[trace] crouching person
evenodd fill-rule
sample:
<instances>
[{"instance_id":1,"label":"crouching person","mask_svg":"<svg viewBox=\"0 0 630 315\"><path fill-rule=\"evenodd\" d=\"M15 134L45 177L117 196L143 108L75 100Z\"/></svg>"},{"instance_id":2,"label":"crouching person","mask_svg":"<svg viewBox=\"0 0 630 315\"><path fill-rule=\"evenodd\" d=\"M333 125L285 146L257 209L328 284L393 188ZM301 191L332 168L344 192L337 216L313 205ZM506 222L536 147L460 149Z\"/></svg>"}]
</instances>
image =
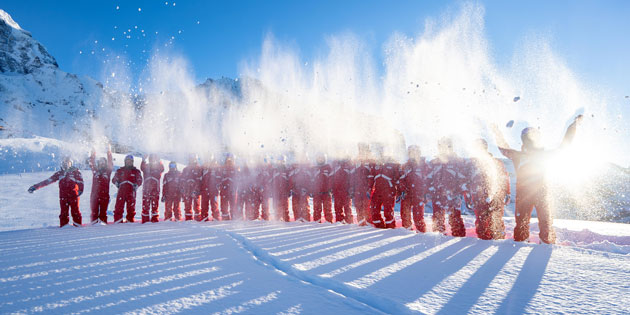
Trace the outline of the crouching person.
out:
<instances>
[{"instance_id":1,"label":"crouching person","mask_svg":"<svg viewBox=\"0 0 630 315\"><path fill-rule=\"evenodd\" d=\"M127 214L126 216L127 222L134 222L136 197L136 190L143 183L141 172L133 166L134 160L133 155L126 155L124 162L124 167L118 169L115 174L112 183L118 188L118 192L115 205L114 218L115 223L123 223L123 215L126 204Z\"/></svg>"},{"instance_id":2,"label":"crouching person","mask_svg":"<svg viewBox=\"0 0 630 315\"><path fill-rule=\"evenodd\" d=\"M84 185L81 173L76 167L73 167L71 158L65 157L61 164L61 169L55 173L49 178L39 183L32 186L28 189L29 194L34 192L34 191L53 183L59 180L59 187L60 213L59 217L60 221L60 227L66 226L69 222L69 211L72 216L74 226L81 226L82 222L82 217L79 208L79 199L84 189Z\"/></svg>"}]
</instances>

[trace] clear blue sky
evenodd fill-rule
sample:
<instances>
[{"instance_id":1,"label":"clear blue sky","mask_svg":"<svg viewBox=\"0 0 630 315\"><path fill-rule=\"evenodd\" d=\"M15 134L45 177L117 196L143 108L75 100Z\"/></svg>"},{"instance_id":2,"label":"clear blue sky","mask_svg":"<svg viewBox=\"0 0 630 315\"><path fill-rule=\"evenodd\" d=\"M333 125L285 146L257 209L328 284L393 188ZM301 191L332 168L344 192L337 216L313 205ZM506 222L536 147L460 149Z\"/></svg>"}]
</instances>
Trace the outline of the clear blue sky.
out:
<instances>
[{"instance_id":1,"label":"clear blue sky","mask_svg":"<svg viewBox=\"0 0 630 315\"><path fill-rule=\"evenodd\" d=\"M412 36L421 32L426 17L437 17L450 8L457 8L461 1L381 1L363 0L331 1L171 1L94 1L0 0L0 7L9 13L25 29L31 31L34 37L44 44L55 57L63 70L99 78L104 54L113 53L127 56L135 65L135 70L141 69L153 48L175 37L172 49L184 55L190 60L199 81L208 77L237 76L238 62L258 55L263 38L270 31L279 40L299 47L303 58L308 58L320 51L326 35L349 31L355 33L371 47L378 58L381 54L381 46L395 30ZM578 75L624 96L630 94L630 1L481 1L486 10L486 30L494 58L500 64L508 62L520 42L526 35L541 34L552 37L552 47ZM133 30L128 34L122 34L129 29Z\"/></svg>"}]
</instances>

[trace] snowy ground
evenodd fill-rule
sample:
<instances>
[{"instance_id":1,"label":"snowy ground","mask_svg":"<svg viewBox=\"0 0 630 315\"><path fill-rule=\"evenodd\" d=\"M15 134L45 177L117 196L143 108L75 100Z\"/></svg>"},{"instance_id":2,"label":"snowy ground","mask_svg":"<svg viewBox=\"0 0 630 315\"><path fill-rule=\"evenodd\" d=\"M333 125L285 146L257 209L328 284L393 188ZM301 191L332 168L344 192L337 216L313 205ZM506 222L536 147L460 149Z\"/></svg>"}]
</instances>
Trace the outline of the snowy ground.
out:
<instances>
[{"instance_id":1,"label":"snowy ground","mask_svg":"<svg viewBox=\"0 0 630 315\"><path fill-rule=\"evenodd\" d=\"M58 189L56 183L31 194L25 192L29 186L50 176L57 162L49 159L60 155L38 139L23 142L35 148L0 151L0 266L0 313L226 313L344 314L365 313L559 313L630 314L630 224L566 220L555 220L559 246L538 245L536 220L532 221L530 243L516 243L510 240L484 241L474 238L474 217L465 215L468 238L454 238L433 233L419 234L402 229L381 230L368 227L311 223L251 222L173 222L58 228ZM83 171L87 190L80 203L85 223L89 220L89 191L91 187L91 172ZM505 217L507 237L511 237L514 221L509 208ZM140 198L139 194L136 219L140 218ZM112 186L112 201L117 190ZM426 217L430 229L429 212Z\"/></svg>"},{"instance_id":2,"label":"snowy ground","mask_svg":"<svg viewBox=\"0 0 630 315\"><path fill-rule=\"evenodd\" d=\"M0 313L171 313L184 312L207 313L373 313L440 313L444 314L475 313L628 313L629 305L630 256L565 246L554 246L498 241L483 241L473 238L453 238L432 233L419 235L402 229L384 230L352 225L264 222L196 223L169 222L154 224L131 224L74 228L48 228L0 232Z\"/></svg>"}]
</instances>

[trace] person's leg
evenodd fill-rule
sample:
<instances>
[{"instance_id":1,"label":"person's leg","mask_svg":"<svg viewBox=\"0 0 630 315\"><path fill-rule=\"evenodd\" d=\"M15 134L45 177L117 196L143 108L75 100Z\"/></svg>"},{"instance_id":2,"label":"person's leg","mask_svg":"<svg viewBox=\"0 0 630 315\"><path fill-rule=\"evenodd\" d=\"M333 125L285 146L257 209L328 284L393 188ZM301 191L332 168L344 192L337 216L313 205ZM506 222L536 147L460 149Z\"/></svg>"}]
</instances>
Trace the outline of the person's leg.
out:
<instances>
[{"instance_id":1,"label":"person's leg","mask_svg":"<svg viewBox=\"0 0 630 315\"><path fill-rule=\"evenodd\" d=\"M158 222L159 222L159 196L152 196L151 199L151 222L155 223Z\"/></svg>"},{"instance_id":2,"label":"person's leg","mask_svg":"<svg viewBox=\"0 0 630 315\"><path fill-rule=\"evenodd\" d=\"M76 197L77 198L70 198L69 201L70 212L75 226L81 226L82 224L82 216L80 212L79 206L79 202L80 198Z\"/></svg>"},{"instance_id":3,"label":"person's leg","mask_svg":"<svg viewBox=\"0 0 630 315\"><path fill-rule=\"evenodd\" d=\"M318 193L315 193L313 197L313 221L318 223L321 222L321 218L323 210L323 202L322 195Z\"/></svg>"},{"instance_id":4,"label":"person's leg","mask_svg":"<svg viewBox=\"0 0 630 315\"><path fill-rule=\"evenodd\" d=\"M414 201L412 199L409 195L407 198L401 201L401 205L400 212L402 223L402 227L407 229L411 228L411 211L413 206L412 202Z\"/></svg>"},{"instance_id":5,"label":"person's leg","mask_svg":"<svg viewBox=\"0 0 630 315\"><path fill-rule=\"evenodd\" d=\"M62 227L68 224L69 222L69 208L70 206L68 201L65 197L61 197L60 200L60 213L59 217L60 223L60 227Z\"/></svg>"},{"instance_id":6,"label":"person's leg","mask_svg":"<svg viewBox=\"0 0 630 315\"><path fill-rule=\"evenodd\" d=\"M386 197L383 204L384 221L386 229L387 228L392 228L392 229L396 227L396 223L394 213L395 200L395 196L393 194L386 196Z\"/></svg>"},{"instance_id":7,"label":"person's leg","mask_svg":"<svg viewBox=\"0 0 630 315\"><path fill-rule=\"evenodd\" d=\"M101 222L106 223L107 223L108 219L107 218L107 211L109 203L109 197L104 197L106 198L101 198L98 203L99 204L99 208L98 217Z\"/></svg>"},{"instance_id":8,"label":"person's leg","mask_svg":"<svg viewBox=\"0 0 630 315\"><path fill-rule=\"evenodd\" d=\"M100 207L99 198L95 196L91 196L90 201L90 211L91 209L90 222L93 224L97 223L97 221L99 218L99 213Z\"/></svg>"},{"instance_id":9,"label":"person's leg","mask_svg":"<svg viewBox=\"0 0 630 315\"><path fill-rule=\"evenodd\" d=\"M209 193L205 192L201 194L201 212L200 216L202 221L207 221L209 218L210 197Z\"/></svg>"},{"instance_id":10,"label":"person's leg","mask_svg":"<svg viewBox=\"0 0 630 315\"><path fill-rule=\"evenodd\" d=\"M372 197L371 204L371 213L372 223L375 227L380 228L384 228L385 224L383 218L381 214L381 209L383 205L383 199L380 195L375 193Z\"/></svg>"},{"instance_id":11,"label":"person's leg","mask_svg":"<svg viewBox=\"0 0 630 315\"><path fill-rule=\"evenodd\" d=\"M135 214L136 214L135 210L136 202L136 198L135 194L131 194L133 195L128 196L126 204L127 206L127 214L126 219L127 217L127 222L135 222Z\"/></svg>"},{"instance_id":12,"label":"person's leg","mask_svg":"<svg viewBox=\"0 0 630 315\"><path fill-rule=\"evenodd\" d=\"M463 220L461 216L461 211L456 209L452 209L450 210L449 219L449 224L451 228L451 230L452 236L459 237L465 237L466 235L466 231Z\"/></svg>"},{"instance_id":13,"label":"person's leg","mask_svg":"<svg viewBox=\"0 0 630 315\"><path fill-rule=\"evenodd\" d=\"M444 234L446 232L445 219L445 210L441 206L437 204L433 204L432 225L432 231L435 232L439 232Z\"/></svg>"},{"instance_id":14,"label":"person's leg","mask_svg":"<svg viewBox=\"0 0 630 315\"><path fill-rule=\"evenodd\" d=\"M533 211L534 204L530 198L526 197L526 193L517 191L516 199L515 204L515 218L516 224L514 230L514 241L525 241L529 239L529 225L532 211Z\"/></svg>"},{"instance_id":15,"label":"person's leg","mask_svg":"<svg viewBox=\"0 0 630 315\"><path fill-rule=\"evenodd\" d=\"M549 244L555 244L556 238L555 230L553 227L553 215L549 209L548 203L546 201L543 196L541 196L536 204L536 209L538 218L539 230L539 237L542 242Z\"/></svg>"},{"instance_id":16,"label":"person's leg","mask_svg":"<svg viewBox=\"0 0 630 315\"><path fill-rule=\"evenodd\" d=\"M413 204L412 211L414 224L418 232L425 233L426 231L426 226L424 218L424 203L421 202L417 199L415 199Z\"/></svg>"},{"instance_id":17,"label":"person's leg","mask_svg":"<svg viewBox=\"0 0 630 315\"><path fill-rule=\"evenodd\" d=\"M143 193L142 200L142 211L141 213L142 219L141 221L143 224L150 221L150 201L151 203L150 197Z\"/></svg>"},{"instance_id":18,"label":"person's leg","mask_svg":"<svg viewBox=\"0 0 630 315\"><path fill-rule=\"evenodd\" d=\"M330 223L334 222L333 221L332 206L332 197L330 193L327 193L323 195L323 208L325 220Z\"/></svg>"},{"instance_id":19,"label":"person's leg","mask_svg":"<svg viewBox=\"0 0 630 315\"><path fill-rule=\"evenodd\" d=\"M226 190L222 190L220 194L221 202L220 201L221 215L222 221L230 220L231 219L229 209L230 206L229 201L229 194Z\"/></svg>"},{"instance_id":20,"label":"person's leg","mask_svg":"<svg viewBox=\"0 0 630 315\"><path fill-rule=\"evenodd\" d=\"M123 214L124 212L124 208L125 202L124 195L120 194L119 194L116 199L115 205L114 216L114 223L122 223Z\"/></svg>"}]
</instances>

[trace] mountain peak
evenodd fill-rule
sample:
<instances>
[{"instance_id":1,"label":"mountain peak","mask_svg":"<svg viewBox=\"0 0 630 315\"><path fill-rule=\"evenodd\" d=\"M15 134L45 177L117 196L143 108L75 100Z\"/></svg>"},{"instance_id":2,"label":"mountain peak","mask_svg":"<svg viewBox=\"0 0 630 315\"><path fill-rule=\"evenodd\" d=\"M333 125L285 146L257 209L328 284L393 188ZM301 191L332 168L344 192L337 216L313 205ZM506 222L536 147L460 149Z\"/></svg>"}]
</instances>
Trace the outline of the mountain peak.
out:
<instances>
[{"instance_id":1,"label":"mountain peak","mask_svg":"<svg viewBox=\"0 0 630 315\"><path fill-rule=\"evenodd\" d=\"M21 28L12 18L7 12L1 9L0 10L0 21L2 21L9 26L13 28L18 30L22 30Z\"/></svg>"},{"instance_id":2,"label":"mountain peak","mask_svg":"<svg viewBox=\"0 0 630 315\"><path fill-rule=\"evenodd\" d=\"M22 29L11 17L7 12L0 9L0 73L15 73L26 74L31 73L35 70L44 67L58 68L58 65L54 57L48 53L44 46L34 39L29 32Z\"/></svg>"}]
</instances>

